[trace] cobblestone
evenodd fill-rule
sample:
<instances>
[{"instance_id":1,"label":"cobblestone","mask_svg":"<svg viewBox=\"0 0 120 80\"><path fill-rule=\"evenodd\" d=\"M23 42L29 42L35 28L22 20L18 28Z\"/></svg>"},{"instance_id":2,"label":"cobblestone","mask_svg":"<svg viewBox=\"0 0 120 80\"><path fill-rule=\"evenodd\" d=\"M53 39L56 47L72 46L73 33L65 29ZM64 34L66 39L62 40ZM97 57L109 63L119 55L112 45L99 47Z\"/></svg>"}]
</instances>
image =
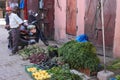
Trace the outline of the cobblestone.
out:
<instances>
[{"instance_id":1,"label":"cobblestone","mask_svg":"<svg viewBox=\"0 0 120 80\"><path fill-rule=\"evenodd\" d=\"M8 44L7 39L8 35L8 31L4 29L4 28L0 26L0 80L32 80L30 76L26 73L24 67L25 69L25 65L31 64L27 61L23 61L20 57L21 56L17 55L9 56L10 52L11 52L7 47L7 42Z\"/></svg>"}]
</instances>

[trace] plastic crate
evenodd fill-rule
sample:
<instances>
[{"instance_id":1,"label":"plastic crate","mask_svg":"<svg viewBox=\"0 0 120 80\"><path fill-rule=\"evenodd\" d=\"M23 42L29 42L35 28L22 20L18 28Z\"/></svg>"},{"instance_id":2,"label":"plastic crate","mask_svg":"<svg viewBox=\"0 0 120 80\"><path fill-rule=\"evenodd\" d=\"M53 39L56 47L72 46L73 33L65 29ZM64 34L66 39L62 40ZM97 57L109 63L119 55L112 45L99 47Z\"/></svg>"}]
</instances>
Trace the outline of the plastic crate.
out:
<instances>
[{"instance_id":1,"label":"plastic crate","mask_svg":"<svg viewBox=\"0 0 120 80\"><path fill-rule=\"evenodd\" d=\"M111 78L108 80L118 80L115 78Z\"/></svg>"}]
</instances>

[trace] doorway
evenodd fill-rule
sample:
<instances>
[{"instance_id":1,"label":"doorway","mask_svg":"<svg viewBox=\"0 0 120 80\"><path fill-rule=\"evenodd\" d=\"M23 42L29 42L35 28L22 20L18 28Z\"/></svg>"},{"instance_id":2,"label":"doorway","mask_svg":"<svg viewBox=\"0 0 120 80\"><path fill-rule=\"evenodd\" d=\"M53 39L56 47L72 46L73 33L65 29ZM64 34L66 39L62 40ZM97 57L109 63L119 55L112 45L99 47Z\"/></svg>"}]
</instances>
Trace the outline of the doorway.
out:
<instances>
[{"instance_id":1,"label":"doorway","mask_svg":"<svg viewBox=\"0 0 120 80\"><path fill-rule=\"evenodd\" d=\"M77 3L77 0L67 0L67 4L66 15L66 33L71 35L76 36L76 13L77 5L76 7Z\"/></svg>"},{"instance_id":2,"label":"doorway","mask_svg":"<svg viewBox=\"0 0 120 80\"><path fill-rule=\"evenodd\" d=\"M101 14L100 6L101 8L100 4L100 0L86 0L86 4L85 17L85 34L87 34L89 38L89 40L97 46L102 47L102 30L101 20L101 16L100 12ZM105 41L106 45L105 43L106 47L107 47L112 49L113 47L114 33L115 25L116 9L116 0L104 0L104 20L105 26L104 24L105 28Z\"/></svg>"}]
</instances>

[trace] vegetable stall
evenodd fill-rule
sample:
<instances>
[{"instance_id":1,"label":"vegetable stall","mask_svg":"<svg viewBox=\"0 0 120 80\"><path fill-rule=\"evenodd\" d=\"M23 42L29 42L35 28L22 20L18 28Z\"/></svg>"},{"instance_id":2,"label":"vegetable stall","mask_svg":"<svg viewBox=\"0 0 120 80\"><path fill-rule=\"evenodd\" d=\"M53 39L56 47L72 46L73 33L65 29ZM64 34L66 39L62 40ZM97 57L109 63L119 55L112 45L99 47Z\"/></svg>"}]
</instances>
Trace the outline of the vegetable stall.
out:
<instances>
[{"instance_id":1,"label":"vegetable stall","mask_svg":"<svg viewBox=\"0 0 120 80\"><path fill-rule=\"evenodd\" d=\"M28 74L34 79L32 80L82 80L82 76L79 76L75 74L70 72L71 69L76 69L76 70L84 73L88 75L88 76L95 75L96 75L97 72L99 67L98 66L100 62L99 59L96 54L96 49L93 45L93 44L89 42L81 43L83 42L78 42L74 40L72 40L62 45L60 46L62 47L53 46L49 46L45 49L44 49L38 45L31 45L19 51L19 53L23 58L25 60L30 60L30 64L31 63L34 65L29 65L25 66L25 69ZM88 70L88 72L85 71Z\"/></svg>"}]
</instances>

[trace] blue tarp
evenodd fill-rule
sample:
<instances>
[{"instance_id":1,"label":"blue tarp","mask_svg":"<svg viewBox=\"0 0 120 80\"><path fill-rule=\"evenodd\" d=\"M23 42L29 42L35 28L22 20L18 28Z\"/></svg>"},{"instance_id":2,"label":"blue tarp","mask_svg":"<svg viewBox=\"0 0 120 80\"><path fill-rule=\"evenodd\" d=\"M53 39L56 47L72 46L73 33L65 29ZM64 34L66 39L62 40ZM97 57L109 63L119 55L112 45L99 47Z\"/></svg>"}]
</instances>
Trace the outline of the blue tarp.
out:
<instances>
[{"instance_id":1,"label":"blue tarp","mask_svg":"<svg viewBox=\"0 0 120 80\"><path fill-rule=\"evenodd\" d=\"M20 0L20 7L19 5L20 9L23 9L25 5L24 2L24 0Z\"/></svg>"},{"instance_id":2,"label":"blue tarp","mask_svg":"<svg viewBox=\"0 0 120 80\"><path fill-rule=\"evenodd\" d=\"M83 34L82 34L78 36L77 35L76 40L78 42L88 42L88 38L87 35Z\"/></svg>"}]
</instances>

